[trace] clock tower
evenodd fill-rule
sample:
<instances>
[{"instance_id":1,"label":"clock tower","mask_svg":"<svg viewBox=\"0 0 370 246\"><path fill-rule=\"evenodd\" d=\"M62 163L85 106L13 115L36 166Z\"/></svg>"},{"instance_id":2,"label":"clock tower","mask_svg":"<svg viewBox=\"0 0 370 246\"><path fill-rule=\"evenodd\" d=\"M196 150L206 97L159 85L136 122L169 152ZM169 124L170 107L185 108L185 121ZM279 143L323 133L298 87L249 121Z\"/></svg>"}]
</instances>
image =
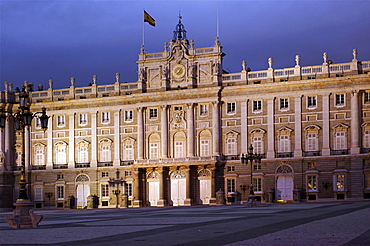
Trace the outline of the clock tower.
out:
<instances>
[{"instance_id":1,"label":"clock tower","mask_svg":"<svg viewBox=\"0 0 370 246\"><path fill-rule=\"evenodd\" d=\"M151 91L158 91L184 89L192 88L216 86L221 84L222 66L222 59L225 54L223 52L217 37L214 46L205 48L194 48L194 40L187 40L185 27L182 23L182 17L180 15L171 41L164 44L164 51L159 53L146 53L143 46L137 62L139 75L138 79L144 90Z\"/></svg>"}]
</instances>

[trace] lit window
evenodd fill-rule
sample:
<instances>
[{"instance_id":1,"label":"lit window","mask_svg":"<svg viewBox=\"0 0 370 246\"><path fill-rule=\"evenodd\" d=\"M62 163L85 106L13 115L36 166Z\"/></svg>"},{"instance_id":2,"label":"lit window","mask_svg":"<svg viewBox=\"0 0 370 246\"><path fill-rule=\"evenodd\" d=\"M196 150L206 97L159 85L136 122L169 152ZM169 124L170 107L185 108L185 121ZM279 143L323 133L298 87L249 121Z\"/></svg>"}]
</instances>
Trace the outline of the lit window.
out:
<instances>
[{"instance_id":1,"label":"lit window","mask_svg":"<svg viewBox=\"0 0 370 246\"><path fill-rule=\"evenodd\" d=\"M232 193L236 191L236 183L235 179L227 179L227 191L228 193Z\"/></svg>"},{"instance_id":2,"label":"lit window","mask_svg":"<svg viewBox=\"0 0 370 246\"><path fill-rule=\"evenodd\" d=\"M109 197L109 185L107 184L101 184L101 196L102 198L106 198Z\"/></svg>"},{"instance_id":3,"label":"lit window","mask_svg":"<svg viewBox=\"0 0 370 246\"><path fill-rule=\"evenodd\" d=\"M345 104L345 94L336 94L335 97L335 105L338 106L344 106Z\"/></svg>"},{"instance_id":4,"label":"lit window","mask_svg":"<svg viewBox=\"0 0 370 246\"><path fill-rule=\"evenodd\" d=\"M262 101L260 100L256 100L254 101L253 102L253 112L260 112L262 109Z\"/></svg>"},{"instance_id":5,"label":"lit window","mask_svg":"<svg viewBox=\"0 0 370 246\"><path fill-rule=\"evenodd\" d=\"M236 111L236 103L234 102L230 103L227 103L227 113L230 114L235 113Z\"/></svg>"},{"instance_id":6,"label":"lit window","mask_svg":"<svg viewBox=\"0 0 370 246\"><path fill-rule=\"evenodd\" d=\"M288 98L280 98L280 110L287 110L289 109L289 105Z\"/></svg>"},{"instance_id":7,"label":"lit window","mask_svg":"<svg viewBox=\"0 0 370 246\"><path fill-rule=\"evenodd\" d=\"M307 187L308 191L316 191L317 189L317 176L313 176L309 175L311 176L307 176Z\"/></svg>"},{"instance_id":8,"label":"lit window","mask_svg":"<svg viewBox=\"0 0 370 246\"><path fill-rule=\"evenodd\" d=\"M156 119L158 116L158 112L156 108L153 108L149 109L149 118L152 119Z\"/></svg>"},{"instance_id":9,"label":"lit window","mask_svg":"<svg viewBox=\"0 0 370 246\"><path fill-rule=\"evenodd\" d=\"M133 121L133 111L131 110L127 110L125 111L124 120L127 122L129 122Z\"/></svg>"},{"instance_id":10,"label":"lit window","mask_svg":"<svg viewBox=\"0 0 370 246\"><path fill-rule=\"evenodd\" d=\"M345 175L343 174L339 174L335 175L335 185L336 191L344 191L345 187Z\"/></svg>"},{"instance_id":11,"label":"lit window","mask_svg":"<svg viewBox=\"0 0 370 246\"><path fill-rule=\"evenodd\" d=\"M316 108L317 104L316 96L308 96L307 99L307 107L310 108Z\"/></svg>"}]
</instances>

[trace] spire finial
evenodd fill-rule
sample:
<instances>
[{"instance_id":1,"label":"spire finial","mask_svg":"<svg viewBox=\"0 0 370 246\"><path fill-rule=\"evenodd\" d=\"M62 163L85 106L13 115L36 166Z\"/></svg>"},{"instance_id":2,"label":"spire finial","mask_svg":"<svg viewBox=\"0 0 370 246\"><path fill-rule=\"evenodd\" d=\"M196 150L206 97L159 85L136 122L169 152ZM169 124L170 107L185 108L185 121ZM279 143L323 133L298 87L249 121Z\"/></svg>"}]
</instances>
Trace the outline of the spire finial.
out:
<instances>
[{"instance_id":1,"label":"spire finial","mask_svg":"<svg viewBox=\"0 0 370 246\"><path fill-rule=\"evenodd\" d=\"M182 17L180 13L179 15L179 19L178 24L177 24L174 32L173 41L178 40L187 40L186 35L186 31L184 27L184 26L181 21Z\"/></svg>"}]
</instances>

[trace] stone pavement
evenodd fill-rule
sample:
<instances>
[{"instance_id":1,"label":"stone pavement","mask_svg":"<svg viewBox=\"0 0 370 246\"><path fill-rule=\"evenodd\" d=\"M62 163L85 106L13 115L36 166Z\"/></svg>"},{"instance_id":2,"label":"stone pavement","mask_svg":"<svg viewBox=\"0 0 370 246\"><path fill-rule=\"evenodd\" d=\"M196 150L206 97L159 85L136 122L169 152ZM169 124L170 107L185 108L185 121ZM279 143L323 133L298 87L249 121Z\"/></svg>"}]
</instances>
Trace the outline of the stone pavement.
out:
<instances>
[{"instance_id":1,"label":"stone pavement","mask_svg":"<svg viewBox=\"0 0 370 246\"><path fill-rule=\"evenodd\" d=\"M88 210L37 210L36 213L43 214L44 218L38 228L22 229L10 229L3 218L6 213L0 213L0 245L122 245L247 245L370 245L370 201L362 202L306 203L296 204L268 204L255 208L248 208L242 205L224 206L205 206L150 208L110 209Z\"/></svg>"}]
</instances>

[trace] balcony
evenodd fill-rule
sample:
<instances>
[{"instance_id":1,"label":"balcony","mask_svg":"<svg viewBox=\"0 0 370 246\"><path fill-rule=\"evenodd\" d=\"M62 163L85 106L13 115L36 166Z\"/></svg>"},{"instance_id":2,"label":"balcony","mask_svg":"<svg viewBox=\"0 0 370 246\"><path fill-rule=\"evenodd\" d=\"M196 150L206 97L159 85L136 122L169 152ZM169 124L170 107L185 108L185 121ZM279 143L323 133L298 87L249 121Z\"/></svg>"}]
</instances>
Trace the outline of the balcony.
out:
<instances>
[{"instance_id":1,"label":"balcony","mask_svg":"<svg viewBox=\"0 0 370 246\"><path fill-rule=\"evenodd\" d=\"M293 157L294 155L294 153L292 152L280 152L276 153L275 157L278 158Z\"/></svg>"},{"instance_id":2,"label":"balcony","mask_svg":"<svg viewBox=\"0 0 370 246\"><path fill-rule=\"evenodd\" d=\"M68 169L68 164L53 164L53 169Z\"/></svg>"},{"instance_id":3,"label":"balcony","mask_svg":"<svg viewBox=\"0 0 370 246\"><path fill-rule=\"evenodd\" d=\"M349 151L348 149L344 149L340 150L331 150L331 155L348 155Z\"/></svg>"},{"instance_id":4,"label":"balcony","mask_svg":"<svg viewBox=\"0 0 370 246\"><path fill-rule=\"evenodd\" d=\"M46 169L46 165L32 165L31 168L32 166L32 170L45 170Z\"/></svg>"},{"instance_id":5,"label":"balcony","mask_svg":"<svg viewBox=\"0 0 370 246\"><path fill-rule=\"evenodd\" d=\"M126 166L133 165L134 164L134 160L125 160L120 162L120 166Z\"/></svg>"},{"instance_id":6,"label":"balcony","mask_svg":"<svg viewBox=\"0 0 370 246\"><path fill-rule=\"evenodd\" d=\"M99 167L108 167L113 166L113 162L98 162L97 165Z\"/></svg>"},{"instance_id":7,"label":"balcony","mask_svg":"<svg viewBox=\"0 0 370 246\"><path fill-rule=\"evenodd\" d=\"M321 156L321 151L304 151L303 154L303 156Z\"/></svg>"},{"instance_id":8,"label":"balcony","mask_svg":"<svg viewBox=\"0 0 370 246\"><path fill-rule=\"evenodd\" d=\"M75 163L75 168L89 168L90 167L90 163Z\"/></svg>"}]
</instances>

